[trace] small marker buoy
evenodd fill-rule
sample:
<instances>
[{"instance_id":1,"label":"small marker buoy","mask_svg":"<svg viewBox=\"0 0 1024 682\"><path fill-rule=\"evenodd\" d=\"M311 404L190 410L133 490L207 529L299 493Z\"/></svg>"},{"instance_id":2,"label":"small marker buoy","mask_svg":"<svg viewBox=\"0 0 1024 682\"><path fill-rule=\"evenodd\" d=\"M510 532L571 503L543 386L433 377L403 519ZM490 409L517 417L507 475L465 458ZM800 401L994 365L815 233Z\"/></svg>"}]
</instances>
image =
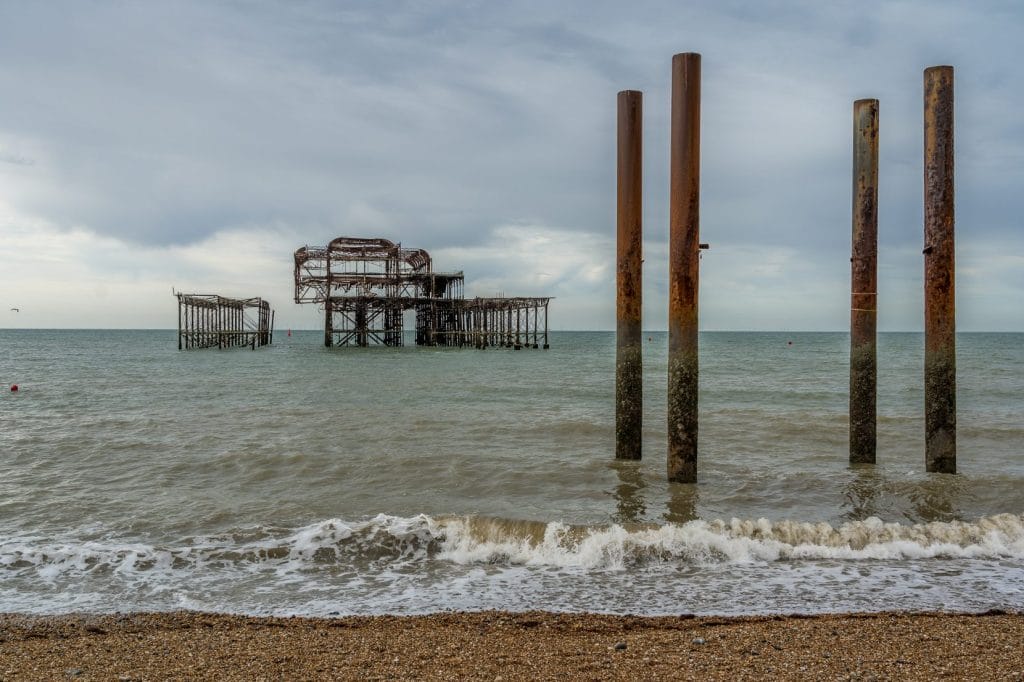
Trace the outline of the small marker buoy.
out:
<instances>
[{"instance_id":1,"label":"small marker buoy","mask_svg":"<svg viewBox=\"0 0 1024 682\"><path fill-rule=\"evenodd\" d=\"M287 334L288 337L291 337L291 329L288 329Z\"/></svg>"},{"instance_id":2,"label":"small marker buoy","mask_svg":"<svg viewBox=\"0 0 1024 682\"><path fill-rule=\"evenodd\" d=\"M788 341L787 345L792 346L793 344L793 342L792 341Z\"/></svg>"},{"instance_id":3,"label":"small marker buoy","mask_svg":"<svg viewBox=\"0 0 1024 682\"><path fill-rule=\"evenodd\" d=\"M19 390L19 386L16 384L12 384L10 390L12 392L18 392Z\"/></svg>"}]
</instances>

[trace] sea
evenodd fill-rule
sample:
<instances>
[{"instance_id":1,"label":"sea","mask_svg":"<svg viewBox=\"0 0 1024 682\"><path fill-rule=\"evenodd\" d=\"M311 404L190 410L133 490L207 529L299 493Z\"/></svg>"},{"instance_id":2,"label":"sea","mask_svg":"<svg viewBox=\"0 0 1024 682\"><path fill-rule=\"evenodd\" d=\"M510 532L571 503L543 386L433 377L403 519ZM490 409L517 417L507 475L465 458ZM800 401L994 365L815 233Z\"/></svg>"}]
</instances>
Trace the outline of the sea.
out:
<instances>
[{"instance_id":1,"label":"sea","mask_svg":"<svg viewBox=\"0 0 1024 682\"><path fill-rule=\"evenodd\" d=\"M278 330L270 346L258 349L178 351L175 330L0 330L0 612L44 614L193 610L266 615L414 614L484 610L723 615L935 610L962 612L1024 609L1024 334L967 333L958 335L958 474L926 474L923 437L923 335L880 333L877 465L850 465L848 455L849 336L844 333L701 333L699 480L695 485L666 482L666 333L645 333L643 460L614 460L615 333L555 332L548 350L407 347L324 348L321 332Z\"/></svg>"}]
</instances>

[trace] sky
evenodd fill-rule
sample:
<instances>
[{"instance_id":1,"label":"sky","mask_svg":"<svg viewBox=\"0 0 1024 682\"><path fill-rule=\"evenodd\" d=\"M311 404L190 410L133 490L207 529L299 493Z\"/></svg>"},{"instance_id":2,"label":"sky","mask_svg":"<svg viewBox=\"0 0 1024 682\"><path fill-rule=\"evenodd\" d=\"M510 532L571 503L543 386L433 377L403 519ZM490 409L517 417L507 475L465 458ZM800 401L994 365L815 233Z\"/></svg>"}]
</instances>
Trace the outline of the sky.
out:
<instances>
[{"instance_id":1,"label":"sky","mask_svg":"<svg viewBox=\"0 0 1024 682\"><path fill-rule=\"evenodd\" d=\"M897 2L750 1L406 2L0 1L0 328L174 328L178 317L172 290L269 299L279 328L320 328L317 307L293 303L292 252L303 245L324 245L336 236L383 237L431 252L436 270L464 270L467 296L551 296L552 329L615 329L616 95L622 89L642 90L644 99L644 328L665 329L667 316L670 63L676 52L702 53L701 240L712 245L701 260L700 325L703 330L847 330L849 325L852 103L859 98L880 99L879 329L917 331L923 328L922 72L929 65L955 66L957 323L961 331L1024 331L1024 6L1017 2L916 0Z\"/></svg>"}]
</instances>

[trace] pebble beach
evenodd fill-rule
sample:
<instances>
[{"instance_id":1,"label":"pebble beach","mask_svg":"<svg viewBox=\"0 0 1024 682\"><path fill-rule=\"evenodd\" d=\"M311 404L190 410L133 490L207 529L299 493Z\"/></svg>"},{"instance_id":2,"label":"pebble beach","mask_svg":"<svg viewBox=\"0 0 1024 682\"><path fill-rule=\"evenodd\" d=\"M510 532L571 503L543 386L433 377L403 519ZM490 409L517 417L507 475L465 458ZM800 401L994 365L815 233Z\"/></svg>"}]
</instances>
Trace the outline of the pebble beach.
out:
<instances>
[{"instance_id":1,"label":"pebble beach","mask_svg":"<svg viewBox=\"0 0 1024 682\"><path fill-rule=\"evenodd\" d=\"M250 680L256 679L465 680L741 680L745 679L924 680L942 679L1017 680L1024 676L1024 614L996 612L977 615L889 613L850 615L745 617L741 618L616 616L587 614L480 612L406 616L365 616L318 619L240 616L190 612L50 616L0 615L0 680L152 680L185 679Z\"/></svg>"}]
</instances>

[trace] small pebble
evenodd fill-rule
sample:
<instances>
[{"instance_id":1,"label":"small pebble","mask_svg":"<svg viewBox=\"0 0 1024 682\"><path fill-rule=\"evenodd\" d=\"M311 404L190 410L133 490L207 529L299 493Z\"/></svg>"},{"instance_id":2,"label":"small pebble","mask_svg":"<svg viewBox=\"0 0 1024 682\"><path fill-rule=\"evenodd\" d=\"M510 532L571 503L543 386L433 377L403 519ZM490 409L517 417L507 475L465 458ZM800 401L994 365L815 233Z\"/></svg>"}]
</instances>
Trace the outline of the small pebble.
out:
<instances>
[{"instance_id":1,"label":"small pebble","mask_svg":"<svg viewBox=\"0 0 1024 682\"><path fill-rule=\"evenodd\" d=\"M705 644L705 640L703 638L697 637L692 640L692 643L697 645L701 645Z\"/></svg>"},{"instance_id":2,"label":"small pebble","mask_svg":"<svg viewBox=\"0 0 1024 682\"><path fill-rule=\"evenodd\" d=\"M65 675L68 677L76 677L82 675L83 671L77 668L70 668L65 671Z\"/></svg>"},{"instance_id":3,"label":"small pebble","mask_svg":"<svg viewBox=\"0 0 1024 682\"><path fill-rule=\"evenodd\" d=\"M624 642L619 642L614 645L614 649L617 650L626 650L628 645Z\"/></svg>"}]
</instances>

